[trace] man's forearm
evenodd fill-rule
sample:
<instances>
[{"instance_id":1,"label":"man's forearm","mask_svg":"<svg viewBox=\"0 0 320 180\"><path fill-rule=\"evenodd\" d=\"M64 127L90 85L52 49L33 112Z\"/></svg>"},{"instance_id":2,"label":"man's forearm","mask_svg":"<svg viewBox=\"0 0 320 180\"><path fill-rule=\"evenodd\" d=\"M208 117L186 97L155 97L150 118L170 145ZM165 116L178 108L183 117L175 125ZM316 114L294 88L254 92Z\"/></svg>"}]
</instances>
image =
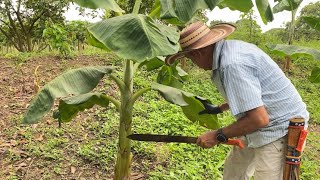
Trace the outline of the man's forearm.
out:
<instances>
[{"instance_id":1,"label":"man's forearm","mask_svg":"<svg viewBox=\"0 0 320 180\"><path fill-rule=\"evenodd\" d=\"M242 136L248 134L249 134L255 131L268 125L269 121L268 115L264 107L262 106L257 108L253 110L247 112L245 116L241 118L232 124L223 128L223 132L228 138Z\"/></svg>"}]
</instances>

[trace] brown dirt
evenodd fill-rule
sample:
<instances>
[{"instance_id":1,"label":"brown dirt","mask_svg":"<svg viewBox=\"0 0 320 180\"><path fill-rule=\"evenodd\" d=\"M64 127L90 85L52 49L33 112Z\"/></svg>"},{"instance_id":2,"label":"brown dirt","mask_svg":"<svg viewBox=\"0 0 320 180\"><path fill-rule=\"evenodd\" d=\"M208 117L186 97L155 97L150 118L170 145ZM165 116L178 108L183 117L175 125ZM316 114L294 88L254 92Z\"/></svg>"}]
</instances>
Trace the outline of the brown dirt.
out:
<instances>
[{"instance_id":1,"label":"brown dirt","mask_svg":"<svg viewBox=\"0 0 320 180\"><path fill-rule=\"evenodd\" d=\"M0 124L0 179L102 179L110 179L112 176L112 166L107 168L100 165L77 156L76 149L78 144L87 140L90 136L90 132L85 130L86 120L94 119L94 109L80 115L71 123L65 125L66 134L60 135L69 141L66 143L62 143L61 147L62 151L63 159L53 159L35 156L36 151L30 149L32 143L38 143L40 150L47 141L49 137L53 136L59 138L60 134L54 131L59 127L50 116L46 116L44 120L37 124L33 125L21 125L21 119L27 108L28 104L35 93L35 86L34 81L35 77L34 72L38 65L38 73L39 85L42 86L47 82L68 69L92 65L108 65L108 61L101 57L84 56L80 56L71 60L62 60L55 57L43 57L33 58L24 63L19 64L17 60L11 59L0 58L0 115L1 119ZM132 179L143 179L145 175L134 173ZM50 132L45 132L51 128Z\"/></svg>"}]
</instances>

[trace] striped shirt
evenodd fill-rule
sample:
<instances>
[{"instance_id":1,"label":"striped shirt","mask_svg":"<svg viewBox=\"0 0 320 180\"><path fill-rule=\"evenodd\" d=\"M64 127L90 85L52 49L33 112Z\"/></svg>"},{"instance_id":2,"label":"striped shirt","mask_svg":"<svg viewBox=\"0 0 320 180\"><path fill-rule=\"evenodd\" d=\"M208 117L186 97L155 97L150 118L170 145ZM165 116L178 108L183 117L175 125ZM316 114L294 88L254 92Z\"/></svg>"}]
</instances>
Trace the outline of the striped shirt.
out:
<instances>
[{"instance_id":1,"label":"striped shirt","mask_svg":"<svg viewBox=\"0 0 320 180\"><path fill-rule=\"evenodd\" d=\"M304 103L299 94L289 79L285 75L275 62L265 53L260 49L254 45L242 41L234 40L222 40L216 43L213 55L212 79L217 88L228 103L232 114L238 119L244 116L246 111L251 110L260 106L264 106L269 116L269 124L265 127L245 136L249 147L260 147L276 140L286 135L290 118L305 118L306 124L309 119L309 114Z\"/></svg>"}]
</instances>

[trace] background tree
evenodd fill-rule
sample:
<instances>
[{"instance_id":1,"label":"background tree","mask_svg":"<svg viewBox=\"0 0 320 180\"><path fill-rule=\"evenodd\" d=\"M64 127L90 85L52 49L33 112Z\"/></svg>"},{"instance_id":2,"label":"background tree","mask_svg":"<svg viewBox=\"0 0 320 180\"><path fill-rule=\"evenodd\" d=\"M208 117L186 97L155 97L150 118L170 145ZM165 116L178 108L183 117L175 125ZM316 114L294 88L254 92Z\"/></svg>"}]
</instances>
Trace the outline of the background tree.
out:
<instances>
[{"instance_id":1,"label":"background tree","mask_svg":"<svg viewBox=\"0 0 320 180\"><path fill-rule=\"evenodd\" d=\"M287 26L289 27L288 30L289 35L288 38L288 45L292 45L293 43L294 37L294 33L296 20L296 16L297 10L300 5L302 1L303 0L278 0L278 4L276 4L273 8L273 12L276 13L284 11L290 11L291 13L291 20Z\"/></svg>"},{"instance_id":2,"label":"background tree","mask_svg":"<svg viewBox=\"0 0 320 180\"><path fill-rule=\"evenodd\" d=\"M63 26L56 23L48 23L47 22L46 27L43 31L43 36L46 41L50 46L53 49L58 50L61 56L65 58L67 58L71 56L71 51L70 47L71 45L71 41L69 37L68 39L68 34L64 27Z\"/></svg>"},{"instance_id":3,"label":"background tree","mask_svg":"<svg viewBox=\"0 0 320 180\"><path fill-rule=\"evenodd\" d=\"M261 41L262 33L261 27L257 24L256 19L257 17L252 13L255 11L251 10L250 11L246 13L242 13L240 17L242 18L236 22L237 31L234 32L230 37L230 38L242 40L258 45L259 45L260 41Z\"/></svg>"},{"instance_id":4,"label":"background tree","mask_svg":"<svg viewBox=\"0 0 320 180\"><path fill-rule=\"evenodd\" d=\"M118 0L115 2L117 2L120 8L125 12L122 13L127 14L133 11L134 6L135 2L135 0ZM143 0L142 2L141 0L141 5L139 10L139 14L149 14L155 4L155 1L157 0ZM104 19L116 16L119 12L110 11L108 8L105 10L105 14Z\"/></svg>"},{"instance_id":5,"label":"background tree","mask_svg":"<svg viewBox=\"0 0 320 180\"><path fill-rule=\"evenodd\" d=\"M77 47L78 51L83 50L84 48L84 44L86 40L87 30L87 28L89 24L89 22L85 21L70 21L65 23L65 28L68 38L71 42L73 46L73 48Z\"/></svg>"},{"instance_id":6,"label":"background tree","mask_svg":"<svg viewBox=\"0 0 320 180\"><path fill-rule=\"evenodd\" d=\"M126 12L124 13L128 13L132 12L135 2L135 0L118 0L117 2L121 9L122 9ZM141 5L139 11L140 14L147 14L151 12L149 11L151 11L154 4L155 0L143 0L141 3Z\"/></svg>"},{"instance_id":7,"label":"background tree","mask_svg":"<svg viewBox=\"0 0 320 180\"><path fill-rule=\"evenodd\" d=\"M287 31L285 29L281 28L275 28L271 29L263 33L263 41L267 43L277 44L282 43L286 43L287 41Z\"/></svg>"},{"instance_id":8,"label":"background tree","mask_svg":"<svg viewBox=\"0 0 320 180\"><path fill-rule=\"evenodd\" d=\"M296 16L297 10L300 5L302 1L303 0L278 0L278 4L276 4L273 8L273 12L276 13L284 11L290 11L291 13L291 21L287 23L288 39L287 43L288 45L292 45L293 43L295 30ZM292 61L290 56L286 56L285 58L284 71L288 72L290 69L291 63Z\"/></svg>"},{"instance_id":9,"label":"background tree","mask_svg":"<svg viewBox=\"0 0 320 180\"><path fill-rule=\"evenodd\" d=\"M295 36L294 35L295 40L304 40L309 41L312 39L316 40L320 40L320 32L311 27L306 22L303 18L305 16L309 16L316 17L320 18L320 1L315 3L310 3L310 4L305 6L301 11L300 16L297 18L295 30L296 31Z\"/></svg>"},{"instance_id":10,"label":"background tree","mask_svg":"<svg viewBox=\"0 0 320 180\"><path fill-rule=\"evenodd\" d=\"M64 7L67 7L67 2L63 0L41 0L37 1L33 0L5 0L0 2L0 32L6 37L7 41L11 43L18 51L23 52L28 52L33 51L35 43L39 40L36 38L41 38L42 32L45 26L45 24L49 19L53 22L62 22L63 20Z\"/></svg>"}]
</instances>

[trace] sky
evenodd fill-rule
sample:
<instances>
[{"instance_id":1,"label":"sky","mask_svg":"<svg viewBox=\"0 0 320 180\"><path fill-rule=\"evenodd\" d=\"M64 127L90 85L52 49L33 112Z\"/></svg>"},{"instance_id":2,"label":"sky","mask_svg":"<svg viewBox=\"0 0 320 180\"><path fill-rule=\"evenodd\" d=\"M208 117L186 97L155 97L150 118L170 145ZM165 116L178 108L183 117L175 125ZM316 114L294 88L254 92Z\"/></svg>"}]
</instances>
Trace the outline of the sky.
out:
<instances>
[{"instance_id":1,"label":"sky","mask_svg":"<svg viewBox=\"0 0 320 180\"><path fill-rule=\"evenodd\" d=\"M255 16L257 16L257 23L260 25L263 32L267 31L273 28L279 28L284 27L284 22L287 22L291 20L291 12L287 11L285 11L278 13L274 14L274 20L265 25L262 21L259 14L257 9L254 9ZM210 10L207 14L208 19L209 17L209 21L216 20L220 20L228 22L234 22L238 20L240 16L240 12L238 11L232 11L228 8L220 9L217 7L211 11ZM66 20L70 21L73 20L86 20L92 22L96 22L100 20L99 18L84 17L79 15L79 13L76 9L76 5L72 5L69 10L65 13ZM298 9L297 15L298 17L302 8L310 3L314 3L320 0L303 0L301 4ZM272 8L275 5L274 0L268 0ZM89 9L85 11L89 12Z\"/></svg>"}]
</instances>

